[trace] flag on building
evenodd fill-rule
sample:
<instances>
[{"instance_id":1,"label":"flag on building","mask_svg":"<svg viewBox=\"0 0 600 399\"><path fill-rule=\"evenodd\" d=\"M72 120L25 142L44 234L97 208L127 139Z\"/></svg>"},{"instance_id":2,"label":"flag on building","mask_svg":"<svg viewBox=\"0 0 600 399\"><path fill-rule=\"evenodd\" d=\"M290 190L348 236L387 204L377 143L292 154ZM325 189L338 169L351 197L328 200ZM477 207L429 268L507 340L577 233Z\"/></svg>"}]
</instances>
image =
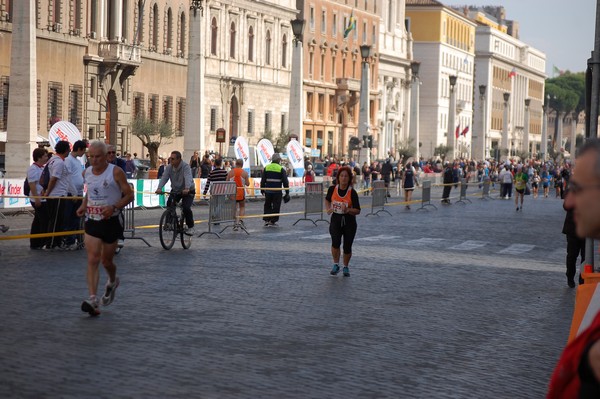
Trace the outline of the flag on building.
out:
<instances>
[{"instance_id":1,"label":"flag on building","mask_svg":"<svg viewBox=\"0 0 600 399\"><path fill-rule=\"evenodd\" d=\"M460 130L460 125L459 123L456 127L455 132L455 136L457 140L459 138Z\"/></svg>"},{"instance_id":2,"label":"flag on building","mask_svg":"<svg viewBox=\"0 0 600 399\"><path fill-rule=\"evenodd\" d=\"M553 65L553 74L552 72L553 77L557 75L560 76L562 76L564 73L564 71L560 70L560 69Z\"/></svg>"},{"instance_id":3,"label":"flag on building","mask_svg":"<svg viewBox=\"0 0 600 399\"><path fill-rule=\"evenodd\" d=\"M467 126L462 130L461 134L462 136L466 136L469 131L469 126Z\"/></svg>"},{"instance_id":4,"label":"flag on building","mask_svg":"<svg viewBox=\"0 0 600 399\"><path fill-rule=\"evenodd\" d=\"M509 78L512 78L516 76L516 69L514 66L513 68L509 74L509 76L508 74Z\"/></svg>"},{"instance_id":5,"label":"flag on building","mask_svg":"<svg viewBox=\"0 0 600 399\"><path fill-rule=\"evenodd\" d=\"M353 10L352 10L350 18L348 22L348 24L344 32L344 38L348 38L347 37L353 29L356 29L356 20L354 16L353 15Z\"/></svg>"}]
</instances>

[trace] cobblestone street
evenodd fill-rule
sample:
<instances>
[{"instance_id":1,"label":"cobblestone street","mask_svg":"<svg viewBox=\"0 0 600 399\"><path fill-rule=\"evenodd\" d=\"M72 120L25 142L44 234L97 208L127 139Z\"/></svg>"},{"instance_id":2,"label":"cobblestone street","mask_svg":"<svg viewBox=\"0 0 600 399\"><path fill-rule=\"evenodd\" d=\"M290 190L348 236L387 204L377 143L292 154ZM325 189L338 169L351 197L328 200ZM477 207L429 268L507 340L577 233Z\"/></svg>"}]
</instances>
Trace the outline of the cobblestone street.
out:
<instances>
[{"instance_id":1,"label":"cobblestone street","mask_svg":"<svg viewBox=\"0 0 600 399\"><path fill-rule=\"evenodd\" d=\"M279 228L263 228L260 219L247 218L248 234L226 230L220 239L212 235L194 239L190 250L183 250L178 242L170 252L161 249L156 229L138 229L137 234L148 238L152 248L137 240L127 240L124 250L116 257L121 283L114 303L93 319L78 308L87 294L85 282L86 252L29 252L27 240L0 241L1 261L0 397L51 397L343 398L544 398L549 378L568 335L576 290L567 288L564 261L566 243L561 231L564 213L560 199L526 199L524 212L516 212L513 201L471 199L473 204L444 206L428 212L407 211L400 205L387 208L393 215L367 216L370 197L361 197L363 212L359 217L350 278L330 276L331 258L327 223L294 223L301 215L282 216ZM17 216L4 221L11 226L10 234L27 234L30 216ZM160 209L136 211L136 225L157 224ZM303 200L294 198L281 212L303 210ZM262 214L262 202L249 202L247 214ZM207 207L194 207L195 219L206 219ZM203 222L195 227L198 233L207 230ZM101 285L107 280L102 270Z\"/></svg>"}]
</instances>

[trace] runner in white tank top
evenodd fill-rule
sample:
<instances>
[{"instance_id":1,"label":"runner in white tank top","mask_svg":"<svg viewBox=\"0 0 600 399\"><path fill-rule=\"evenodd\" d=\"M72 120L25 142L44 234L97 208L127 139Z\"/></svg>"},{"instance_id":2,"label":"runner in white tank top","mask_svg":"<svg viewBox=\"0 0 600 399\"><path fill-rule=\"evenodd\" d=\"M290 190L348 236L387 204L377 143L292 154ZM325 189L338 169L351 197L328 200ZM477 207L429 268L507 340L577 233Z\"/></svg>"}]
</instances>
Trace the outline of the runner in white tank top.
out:
<instances>
[{"instance_id":1,"label":"runner in white tank top","mask_svg":"<svg viewBox=\"0 0 600 399\"><path fill-rule=\"evenodd\" d=\"M87 282L90 298L82 302L81 309L93 316L100 315L99 302L97 297L98 273L98 267L101 259L109 278L101 302L105 307L113 301L116 289L120 283L116 273L116 266L113 261L118 238L121 231L121 222L118 216L122 208L133 200L133 192L126 179L125 174L121 168L117 168L107 162L107 147L105 143L99 141L95 141L90 144L88 156L91 165L84 173L84 180L87 185L87 193L80 207L77 211L78 216L86 216L85 231L85 245L88 258L87 277Z\"/></svg>"}]
</instances>

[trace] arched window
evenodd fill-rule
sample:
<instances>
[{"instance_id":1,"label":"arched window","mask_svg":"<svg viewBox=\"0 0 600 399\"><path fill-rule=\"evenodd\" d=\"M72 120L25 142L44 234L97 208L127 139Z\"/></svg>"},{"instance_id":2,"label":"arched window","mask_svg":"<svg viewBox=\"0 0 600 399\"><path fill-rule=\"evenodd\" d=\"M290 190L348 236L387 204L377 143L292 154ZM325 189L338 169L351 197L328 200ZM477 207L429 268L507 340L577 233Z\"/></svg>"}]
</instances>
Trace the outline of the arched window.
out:
<instances>
[{"instance_id":1,"label":"arched window","mask_svg":"<svg viewBox=\"0 0 600 399\"><path fill-rule=\"evenodd\" d=\"M288 48L287 35L285 34L283 35L282 46L282 60L281 64L283 68L286 68L287 66L287 46Z\"/></svg>"},{"instance_id":2,"label":"arched window","mask_svg":"<svg viewBox=\"0 0 600 399\"><path fill-rule=\"evenodd\" d=\"M74 24L73 28L77 30L81 30L82 28L82 4L81 0L77 0L74 5L73 14L74 12L73 24ZM12 17L11 1L8 2L9 21L12 21L11 15Z\"/></svg>"},{"instance_id":3,"label":"arched window","mask_svg":"<svg viewBox=\"0 0 600 399\"><path fill-rule=\"evenodd\" d=\"M251 26L249 27L248 36L248 61L254 61L254 36L253 27Z\"/></svg>"},{"instance_id":4,"label":"arched window","mask_svg":"<svg viewBox=\"0 0 600 399\"><path fill-rule=\"evenodd\" d=\"M165 46L168 54L170 54L173 47L173 22L172 11L170 7L167 12L167 17L166 38L166 42Z\"/></svg>"},{"instance_id":5,"label":"arched window","mask_svg":"<svg viewBox=\"0 0 600 399\"><path fill-rule=\"evenodd\" d=\"M235 22L232 22L230 26L230 58L235 59L235 53L236 45L235 47L236 41L236 27Z\"/></svg>"},{"instance_id":6,"label":"arched window","mask_svg":"<svg viewBox=\"0 0 600 399\"><path fill-rule=\"evenodd\" d=\"M152 11L151 30L152 37L151 40L151 46L154 52L158 49L158 45L159 29L158 31L159 15L158 6L159 5L155 4Z\"/></svg>"},{"instance_id":7,"label":"arched window","mask_svg":"<svg viewBox=\"0 0 600 399\"><path fill-rule=\"evenodd\" d=\"M267 30L266 35L266 41L265 46L266 44L265 53L265 64L267 65L271 65L271 42L272 42L270 30Z\"/></svg>"},{"instance_id":8,"label":"arched window","mask_svg":"<svg viewBox=\"0 0 600 399\"><path fill-rule=\"evenodd\" d=\"M182 58L185 53L185 46L186 30L186 26L185 13L182 12L180 17L179 36L179 44L178 53Z\"/></svg>"},{"instance_id":9,"label":"arched window","mask_svg":"<svg viewBox=\"0 0 600 399\"><path fill-rule=\"evenodd\" d=\"M61 6L61 2L58 0L53 0L52 5L53 3L53 12L52 16L53 20L52 21L54 24L63 22L62 21L62 17L61 12L62 14Z\"/></svg>"},{"instance_id":10,"label":"arched window","mask_svg":"<svg viewBox=\"0 0 600 399\"><path fill-rule=\"evenodd\" d=\"M217 55L217 38L218 32L217 21L215 17L212 18L211 27L211 54L213 55Z\"/></svg>"}]
</instances>

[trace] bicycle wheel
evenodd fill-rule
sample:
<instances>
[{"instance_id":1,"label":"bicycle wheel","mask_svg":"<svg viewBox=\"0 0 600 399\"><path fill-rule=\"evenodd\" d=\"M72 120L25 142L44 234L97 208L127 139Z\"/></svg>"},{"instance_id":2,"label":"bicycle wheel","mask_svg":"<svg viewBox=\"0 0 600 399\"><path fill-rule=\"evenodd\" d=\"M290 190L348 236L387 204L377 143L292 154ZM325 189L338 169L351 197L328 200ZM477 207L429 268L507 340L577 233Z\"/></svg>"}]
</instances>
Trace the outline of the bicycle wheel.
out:
<instances>
[{"instance_id":1,"label":"bicycle wheel","mask_svg":"<svg viewBox=\"0 0 600 399\"><path fill-rule=\"evenodd\" d=\"M174 244L178 230L177 225L177 215L169 209L168 209L163 212L160 220L159 229L159 236L162 247L166 250L168 250L172 248Z\"/></svg>"},{"instance_id":2,"label":"bicycle wheel","mask_svg":"<svg viewBox=\"0 0 600 399\"><path fill-rule=\"evenodd\" d=\"M185 228L186 226L185 221L183 216L182 214L179 220L179 228L180 234L181 244L184 249L188 249L191 245L192 235L189 235L185 233Z\"/></svg>"}]
</instances>

